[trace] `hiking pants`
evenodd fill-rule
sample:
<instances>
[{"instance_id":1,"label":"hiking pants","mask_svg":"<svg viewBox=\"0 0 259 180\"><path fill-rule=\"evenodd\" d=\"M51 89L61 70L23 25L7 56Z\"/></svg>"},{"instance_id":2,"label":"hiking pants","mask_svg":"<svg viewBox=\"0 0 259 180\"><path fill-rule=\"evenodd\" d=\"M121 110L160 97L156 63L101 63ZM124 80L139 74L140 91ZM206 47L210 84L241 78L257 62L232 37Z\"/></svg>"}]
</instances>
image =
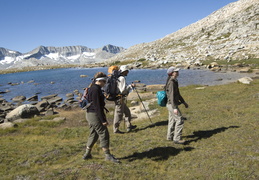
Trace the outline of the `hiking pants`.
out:
<instances>
[{"instance_id":1,"label":"hiking pants","mask_svg":"<svg viewBox=\"0 0 259 180\"><path fill-rule=\"evenodd\" d=\"M126 104L126 98L124 97L121 98L115 101L114 119L113 128L114 132L118 131L119 130L119 126L121 122L123 119L123 115L125 115L125 121L127 128L130 128L131 126L131 113L129 109Z\"/></svg>"},{"instance_id":2,"label":"hiking pants","mask_svg":"<svg viewBox=\"0 0 259 180\"><path fill-rule=\"evenodd\" d=\"M90 128L90 132L87 143L87 147L92 148L95 143L96 143L99 137L100 140L100 146L103 148L109 148L109 135L108 128L102 124L97 115L95 112L87 112L86 114L86 118L89 124Z\"/></svg>"},{"instance_id":3,"label":"hiking pants","mask_svg":"<svg viewBox=\"0 0 259 180\"><path fill-rule=\"evenodd\" d=\"M178 111L178 115L174 114L173 109L171 104L167 104L167 108L169 113L168 122L168 123L167 140L171 140L178 141L181 139L183 127L184 123L181 112L180 111L178 107L177 106Z\"/></svg>"}]
</instances>

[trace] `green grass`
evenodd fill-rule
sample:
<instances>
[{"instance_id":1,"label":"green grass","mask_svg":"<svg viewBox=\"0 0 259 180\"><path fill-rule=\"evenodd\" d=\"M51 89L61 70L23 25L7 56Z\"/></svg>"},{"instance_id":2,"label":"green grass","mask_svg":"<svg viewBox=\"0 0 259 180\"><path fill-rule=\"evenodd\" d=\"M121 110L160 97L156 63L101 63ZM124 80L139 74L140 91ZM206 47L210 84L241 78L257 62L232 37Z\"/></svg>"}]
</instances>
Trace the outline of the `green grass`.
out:
<instances>
[{"instance_id":1,"label":"green grass","mask_svg":"<svg viewBox=\"0 0 259 180\"><path fill-rule=\"evenodd\" d=\"M207 87L202 90L194 89L199 86L190 86L181 88L181 93L190 106L188 109L181 107L182 112L187 119L184 126L183 136L187 141L187 145L178 145L166 140L167 124L167 109L153 104L152 109L156 107L161 113L152 119L153 125L146 119L134 122L139 127L135 131L121 135L113 134L111 125L109 127L111 144L111 152L123 162L119 165L104 161L103 153L98 143L94 147L92 153L94 158L85 162L82 158L89 131L83 110L71 111L63 111L59 114L68 118L62 123L48 122L44 125L36 118L18 125L18 127L0 131L0 179L91 179L127 179L132 180L167 179L227 179L259 179L259 143L258 139L259 111L259 79L249 85L235 83L224 85ZM110 123L113 116L108 116ZM120 130L124 130L123 123Z\"/></svg>"}]
</instances>

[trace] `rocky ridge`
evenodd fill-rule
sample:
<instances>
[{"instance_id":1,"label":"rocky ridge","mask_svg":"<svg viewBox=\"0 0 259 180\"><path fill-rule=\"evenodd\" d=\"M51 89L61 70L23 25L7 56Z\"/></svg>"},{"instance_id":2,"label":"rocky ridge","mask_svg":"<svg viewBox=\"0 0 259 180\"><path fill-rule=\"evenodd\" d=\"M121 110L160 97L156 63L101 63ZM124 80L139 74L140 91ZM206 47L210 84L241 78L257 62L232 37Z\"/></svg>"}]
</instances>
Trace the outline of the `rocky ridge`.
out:
<instances>
[{"instance_id":1,"label":"rocky ridge","mask_svg":"<svg viewBox=\"0 0 259 180\"><path fill-rule=\"evenodd\" d=\"M23 54L19 52L3 48L0 48L0 69L15 68L20 68L34 66L50 65L71 64L90 64L102 62L118 53L124 51L125 49L121 47L115 46L109 44L100 48L94 49L89 48L85 46L75 46L55 47L47 46L49 47L40 46L29 52Z\"/></svg>"},{"instance_id":2,"label":"rocky ridge","mask_svg":"<svg viewBox=\"0 0 259 180\"><path fill-rule=\"evenodd\" d=\"M259 58L258 50L259 48L259 0L240 0L236 2L231 3L199 21L188 26L153 42L139 44L131 47L125 51L109 59L108 62L121 61L127 60L136 61L142 59L152 61L157 65L169 62L174 62L180 64L185 64L183 63L192 64L205 60L240 60L254 58Z\"/></svg>"}]
</instances>

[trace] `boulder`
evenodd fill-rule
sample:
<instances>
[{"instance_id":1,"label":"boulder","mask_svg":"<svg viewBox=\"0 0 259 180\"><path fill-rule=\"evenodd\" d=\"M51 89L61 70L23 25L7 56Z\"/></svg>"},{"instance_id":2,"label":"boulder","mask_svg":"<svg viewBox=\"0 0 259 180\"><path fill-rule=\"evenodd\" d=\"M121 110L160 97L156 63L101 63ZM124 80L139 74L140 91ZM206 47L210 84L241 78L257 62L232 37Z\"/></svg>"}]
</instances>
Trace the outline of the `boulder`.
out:
<instances>
[{"instance_id":1,"label":"boulder","mask_svg":"<svg viewBox=\"0 0 259 180\"><path fill-rule=\"evenodd\" d=\"M11 99L11 100L15 102L21 102L26 100L26 97L24 96L17 96Z\"/></svg>"},{"instance_id":2,"label":"boulder","mask_svg":"<svg viewBox=\"0 0 259 180\"><path fill-rule=\"evenodd\" d=\"M38 101L38 95L34 95L34 96L27 98L27 101Z\"/></svg>"},{"instance_id":3,"label":"boulder","mask_svg":"<svg viewBox=\"0 0 259 180\"><path fill-rule=\"evenodd\" d=\"M44 111L49 105L48 101L47 100L43 100L39 102L36 104L36 106L39 111L40 112Z\"/></svg>"},{"instance_id":4,"label":"boulder","mask_svg":"<svg viewBox=\"0 0 259 180\"><path fill-rule=\"evenodd\" d=\"M67 92L66 97L70 98L74 97L74 94L72 93L68 93Z\"/></svg>"},{"instance_id":5,"label":"boulder","mask_svg":"<svg viewBox=\"0 0 259 180\"><path fill-rule=\"evenodd\" d=\"M45 116L50 116L54 115L54 111L52 109L48 109L45 113Z\"/></svg>"},{"instance_id":6,"label":"boulder","mask_svg":"<svg viewBox=\"0 0 259 180\"><path fill-rule=\"evenodd\" d=\"M17 125L11 122L7 122L0 124L0 129L5 129L15 127L17 127Z\"/></svg>"},{"instance_id":7,"label":"boulder","mask_svg":"<svg viewBox=\"0 0 259 180\"><path fill-rule=\"evenodd\" d=\"M58 94L52 94L54 95L50 95L42 97L41 100L47 99L46 100L56 97Z\"/></svg>"},{"instance_id":8,"label":"boulder","mask_svg":"<svg viewBox=\"0 0 259 180\"><path fill-rule=\"evenodd\" d=\"M249 84L254 80L252 78L248 77L245 77L238 79L238 82L245 84Z\"/></svg>"},{"instance_id":9,"label":"boulder","mask_svg":"<svg viewBox=\"0 0 259 180\"><path fill-rule=\"evenodd\" d=\"M47 100L49 104L57 104L57 103L62 101L64 100L60 97L54 97L52 98Z\"/></svg>"},{"instance_id":10,"label":"boulder","mask_svg":"<svg viewBox=\"0 0 259 180\"><path fill-rule=\"evenodd\" d=\"M30 118L34 116L39 114L40 113L36 106L28 104L23 104L25 105L22 105L16 108L10 112L6 115L6 120L9 121L13 121L17 119L24 118Z\"/></svg>"},{"instance_id":11,"label":"boulder","mask_svg":"<svg viewBox=\"0 0 259 180\"><path fill-rule=\"evenodd\" d=\"M249 67L244 67L246 68L242 68L237 71L240 73L247 73L251 72L251 68Z\"/></svg>"}]
</instances>

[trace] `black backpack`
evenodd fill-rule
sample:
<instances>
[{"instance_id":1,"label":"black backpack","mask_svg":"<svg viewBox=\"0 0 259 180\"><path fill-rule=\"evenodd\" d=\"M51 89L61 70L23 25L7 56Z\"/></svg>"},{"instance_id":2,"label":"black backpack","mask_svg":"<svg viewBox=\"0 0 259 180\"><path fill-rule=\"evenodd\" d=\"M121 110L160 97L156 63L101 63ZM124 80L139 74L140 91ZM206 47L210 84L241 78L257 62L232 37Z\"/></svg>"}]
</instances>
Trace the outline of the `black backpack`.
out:
<instances>
[{"instance_id":1,"label":"black backpack","mask_svg":"<svg viewBox=\"0 0 259 180\"><path fill-rule=\"evenodd\" d=\"M107 79L106 84L103 89L104 89L104 94L107 100L112 101L118 100L120 97L120 92L117 86L119 81L120 71L118 70L113 70L111 74L109 75Z\"/></svg>"}]
</instances>

